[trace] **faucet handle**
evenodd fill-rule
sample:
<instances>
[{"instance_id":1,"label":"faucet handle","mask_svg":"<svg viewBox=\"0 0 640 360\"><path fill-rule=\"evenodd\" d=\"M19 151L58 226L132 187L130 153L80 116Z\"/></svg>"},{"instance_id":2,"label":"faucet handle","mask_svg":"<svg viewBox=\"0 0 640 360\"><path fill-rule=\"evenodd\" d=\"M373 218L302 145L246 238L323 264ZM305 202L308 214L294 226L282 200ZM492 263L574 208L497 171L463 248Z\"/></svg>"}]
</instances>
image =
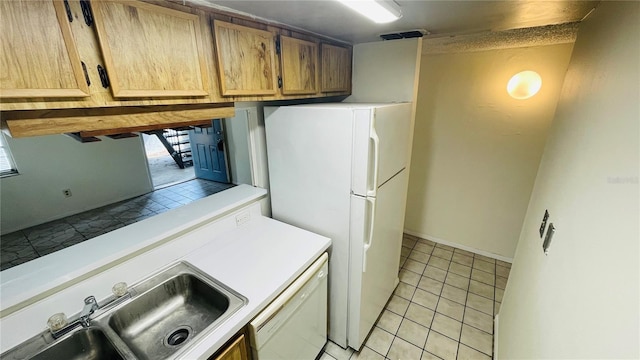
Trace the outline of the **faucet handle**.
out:
<instances>
[{"instance_id":1,"label":"faucet handle","mask_svg":"<svg viewBox=\"0 0 640 360\"><path fill-rule=\"evenodd\" d=\"M117 297L121 297L125 295L128 291L128 285L124 282L118 282L112 287L112 291L115 296Z\"/></svg>"},{"instance_id":2,"label":"faucet handle","mask_svg":"<svg viewBox=\"0 0 640 360\"><path fill-rule=\"evenodd\" d=\"M94 296L89 296L84 299L85 306L86 305L98 304Z\"/></svg>"},{"instance_id":3,"label":"faucet handle","mask_svg":"<svg viewBox=\"0 0 640 360\"><path fill-rule=\"evenodd\" d=\"M50 331L55 332L60 330L64 328L68 323L67 316L63 313L56 313L49 318L47 322L47 325L50 330Z\"/></svg>"}]
</instances>

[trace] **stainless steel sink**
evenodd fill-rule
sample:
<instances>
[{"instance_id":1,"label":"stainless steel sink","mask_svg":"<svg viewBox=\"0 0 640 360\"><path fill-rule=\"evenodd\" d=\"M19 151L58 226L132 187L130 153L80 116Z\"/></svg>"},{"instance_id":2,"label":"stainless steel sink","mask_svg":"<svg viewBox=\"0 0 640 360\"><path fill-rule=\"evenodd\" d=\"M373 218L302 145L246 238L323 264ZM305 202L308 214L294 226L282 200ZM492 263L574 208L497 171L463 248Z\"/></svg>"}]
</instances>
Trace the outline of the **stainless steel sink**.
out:
<instances>
[{"instance_id":1,"label":"stainless steel sink","mask_svg":"<svg viewBox=\"0 0 640 360\"><path fill-rule=\"evenodd\" d=\"M42 360L58 359L81 360L85 359L98 360L122 360L123 358L112 343L99 328L91 327L89 328L81 329L73 333L69 336L57 342L52 346L40 352L33 357L32 360Z\"/></svg>"},{"instance_id":2,"label":"stainless steel sink","mask_svg":"<svg viewBox=\"0 0 640 360\"><path fill-rule=\"evenodd\" d=\"M186 262L180 262L145 279L129 288L128 299L123 298L114 305L104 305L91 316L88 328L78 327L56 340L48 330L0 355L3 360L16 359L117 359L163 359L179 357L182 351L195 341L213 331L238 310L246 304L247 300L232 290Z\"/></svg>"},{"instance_id":3,"label":"stainless steel sink","mask_svg":"<svg viewBox=\"0 0 640 360\"><path fill-rule=\"evenodd\" d=\"M93 326L86 328L82 328L68 334L56 340L47 332L38 335L26 341L14 348L4 353L0 357L4 360L30 359L39 360L60 359L83 360L90 360L111 359L118 360L125 359L113 343L99 327Z\"/></svg>"},{"instance_id":4,"label":"stainless steel sink","mask_svg":"<svg viewBox=\"0 0 640 360\"><path fill-rule=\"evenodd\" d=\"M221 323L243 305L244 301L230 290L185 263L180 263L175 266L139 285L137 290L149 289L137 296L130 302L114 311L108 321L108 325L126 344L139 359L163 359L172 355L190 342L211 325Z\"/></svg>"}]
</instances>

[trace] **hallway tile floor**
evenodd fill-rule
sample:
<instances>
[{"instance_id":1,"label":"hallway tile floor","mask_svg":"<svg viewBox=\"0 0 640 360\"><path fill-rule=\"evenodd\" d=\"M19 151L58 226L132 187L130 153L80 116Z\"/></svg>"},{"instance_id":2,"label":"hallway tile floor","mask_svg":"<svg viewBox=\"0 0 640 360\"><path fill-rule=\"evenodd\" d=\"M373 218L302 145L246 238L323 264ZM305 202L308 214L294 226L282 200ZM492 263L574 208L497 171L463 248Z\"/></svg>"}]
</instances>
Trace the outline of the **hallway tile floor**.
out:
<instances>
[{"instance_id":1,"label":"hallway tile floor","mask_svg":"<svg viewBox=\"0 0 640 360\"><path fill-rule=\"evenodd\" d=\"M494 326L493 319L499 311L511 264L455 248L404 234L400 274L400 282L361 351L345 350L331 342L327 344L319 360L378 360L475 359L480 360L492 358Z\"/></svg>"},{"instance_id":2,"label":"hallway tile floor","mask_svg":"<svg viewBox=\"0 0 640 360\"><path fill-rule=\"evenodd\" d=\"M0 239L0 270L5 270L9 268L98 236L144 219L164 212L229 188L235 185L214 182L200 179L195 179L156 190L147 194L46 223L4 235Z\"/></svg>"}]
</instances>

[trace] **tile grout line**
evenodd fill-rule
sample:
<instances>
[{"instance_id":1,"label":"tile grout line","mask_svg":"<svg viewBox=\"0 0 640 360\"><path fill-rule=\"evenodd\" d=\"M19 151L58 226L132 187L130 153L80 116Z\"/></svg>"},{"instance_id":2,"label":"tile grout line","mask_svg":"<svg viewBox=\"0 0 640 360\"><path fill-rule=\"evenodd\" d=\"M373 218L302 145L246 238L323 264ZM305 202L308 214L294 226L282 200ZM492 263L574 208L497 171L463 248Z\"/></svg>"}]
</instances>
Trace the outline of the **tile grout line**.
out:
<instances>
[{"instance_id":1,"label":"tile grout line","mask_svg":"<svg viewBox=\"0 0 640 360\"><path fill-rule=\"evenodd\" d=\"M457 349L456 354L456 360L459 356L460 347L462 343L462 332L464 328L465 323L464 321L466 313L468 299L469 297L470 292L471 294L470 287L471 276L473 269L473 264L475 261L475 254L473 257L470 275L469 280L469 290L467 291L467 295L465 299L465 302L463 310L463 314L462 318L460 331ZM465 346L467 346L466 343Z\"/></svg>"},{"instance_id":2,"label":"tile grout line","mask_svg":"<svg viewBox=\"0 0 640 360\"><path fill-rule=\"evenodd\" d=\"M466 344L464 344L465 346L477 351L487 356L487 354L480 350L473 347L473 346ZM492 345L493 343L494 334L491 333L492 341ZM468 325L467 323L467 326L477 329L478 328ZM491 355L488 355L489 356L492 358L493 358L493 351ZM461 343L462 345L462 342L460 342L458 347L458 351ZM493 314L494 309L492 307L492 314ZM474 254L474 263L476 259ZM465 305L465 313L466 311L466 303ZM493 333L493 323L492 325L492 331ZM482 331L482 329L478 329L478 330ZM494 287L494 292L495 290L495 285ZM482 311L476 310L477 311L481 312ZM463 326L465 325L463 322ZM485 333L487 332L485 331L484 331ZM493 318L493 315L491 315L492 316Z\"/></svg>"},{"instance_id":3,"label":"tile grout line","mask_svg":"<svg viewBox=\"0 0 640 360\"><path fill-rule=\"evenodd\" d=\"M432 328L435 317L437 313L437 309L441 296L439 295L436 303L435 308L433 311L434 314L428 327L429 331L426 338L422 348L423 351L426 351L427 342L431 333L431 331L435 331ZM430 254L430 259L431 261L431 257L437 257L439 256L433 255L433 251L435 251L436 247L435 245L434 245ZM436 268L438 267L434 266L432 267ZM446 279L446 273L445 275L445 281ZM425 267L425 272L426 270L426 265ZM444 283L443 281L443 285L444 287ZM441 291L442 293L442 288Z\"/></svg>"},{"instance_id":4,"label":"tile grout line","mask_svg":"<svg viewBox=\"0 0 640 360\"><path fill-rule=\"evenodd\" d=\"M498 265L496 260L496 263L494 267L495 274L494 279L495 285L493 291L494 289L494 301L492 304L492 309L493 311L491 325L492 332L491 333L492 335L491 340L492 338L491 345L491 359L495 358L494 349L495 351L495 324L496 310L497 296L496 292L497 286L497 267Z\"/></svg>"},{"instance_id":5,"label":"tile grout line","mask_svg":"<svg viewBox=\"0 0 640 360\"><path fill-rule=\"evenodd\" d=\"M37 251L35 247L31 241L27 236L27 235L23 230L19 230L19 231L22 235L27 241L27 242L34 252L39 257L41 257L40 253Z\"/></svg>"},{"instance_id":6,"label":"tile grout line","mask_svg":"<svg viewBox=\"0 0 640 360\"><path fill-rule=\"evenodd\" d=\"M433 311L433 315L430 323L428 327L429 330L426 338L422 348L423 352L426 351L428 352L426 348L429 337L430 336L432 331L436 331L432 329L433 325L433 321L434 322L441 296L438 296L438 299L434 307ZM431 257L438 257L435 255L433 255L433 251L436 249L435 245L434 245L430 254L430 259L431 261ZM440 269L439 268L435 266L432 267ZM446 275L448 274L445 274L445 281L446 279ZM426 270L426 265L425 267L425 272ZM444 287L444 283L443 281L443 285Z\"/></svg>"}]
</instances>

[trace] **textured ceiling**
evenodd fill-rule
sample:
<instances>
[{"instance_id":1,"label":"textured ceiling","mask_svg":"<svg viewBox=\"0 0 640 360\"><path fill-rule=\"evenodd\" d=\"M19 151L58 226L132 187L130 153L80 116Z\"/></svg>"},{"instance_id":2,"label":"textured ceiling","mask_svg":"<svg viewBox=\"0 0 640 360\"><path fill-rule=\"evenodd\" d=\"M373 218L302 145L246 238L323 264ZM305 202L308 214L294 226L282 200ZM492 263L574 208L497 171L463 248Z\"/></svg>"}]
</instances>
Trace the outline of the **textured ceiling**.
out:
<instances>
[{"instance_id":1,"label":"textured ceiling","mask_svg":"<svg viewBox=\"0 0 640 360\"><path fill-rule=\"evenodd\" d=\"M231 9L263 19L296 27L351 43L359 43L379 40L379 34L414 29L425 29L434 37L474 34L576 22L580 21L597 5L598 1L575 1L557 0L551 1L527 0L477 1L396 0L403 12L403 17L398 21L387 24L376 24L361 16L334 0L284 0L280 1L268 0L185 0L201 5Z\"/></svg>"},{"instance_id":2,"label":"textured ceiling","mask_svg":"<svg viewBox=\"0 0 640 360\"><path fill-rule=\"evenodd\" d=\"M422 50L423 54L429 54L463 52L468 52L501 49L511 48L541 46L575 42L579 25L578 21L573 23L507 30L495 32L482 32L464 35L432 37L430 36L424 39Z\"/></svg>"}]
</instances>

